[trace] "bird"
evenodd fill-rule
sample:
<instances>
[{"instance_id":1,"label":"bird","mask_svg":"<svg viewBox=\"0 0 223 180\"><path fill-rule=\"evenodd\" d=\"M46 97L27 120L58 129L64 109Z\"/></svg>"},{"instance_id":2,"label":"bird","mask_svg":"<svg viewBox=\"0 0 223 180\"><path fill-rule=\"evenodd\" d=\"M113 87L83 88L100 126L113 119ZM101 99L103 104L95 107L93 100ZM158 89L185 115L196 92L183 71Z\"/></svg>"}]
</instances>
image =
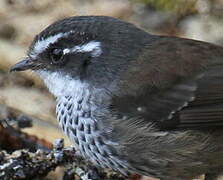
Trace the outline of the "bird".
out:
<instances>
[{"instance_id":1,"label":"bird","mask_svg":"<svg viewBox=\"0 0 223 180\"><path fill-rule=\"evenodd\" d=\"M86 160L101 168L109 168L119 172L124 175L137 174L158 178L162 180L186 180L195 178L205 173L205 180L214 180L223 173L223 47L205 42L184 38L151 34L131 23L107 16L75 16L56 21L47 27L35 37L30 46L25 59L12 66L10 71L20 71L31 70L38 74L49 90L56 98L56 112L60 127L69 138L75 147Z\"/></svg>"}]
</instances>

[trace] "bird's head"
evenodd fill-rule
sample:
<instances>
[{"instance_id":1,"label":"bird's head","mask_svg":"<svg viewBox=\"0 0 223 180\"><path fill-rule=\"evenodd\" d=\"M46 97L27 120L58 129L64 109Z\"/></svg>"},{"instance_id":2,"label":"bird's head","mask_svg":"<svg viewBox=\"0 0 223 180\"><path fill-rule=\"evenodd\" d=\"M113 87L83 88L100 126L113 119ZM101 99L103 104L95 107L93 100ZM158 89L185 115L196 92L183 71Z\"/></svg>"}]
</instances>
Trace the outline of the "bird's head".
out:
<instances>
[{"instance_id":1,"label":"bird's head","mask_svg":"<svg viewBox=\"0 0 223 180\"><path fill-rule=\"evenodd\" d=\"M77 17L72 17L61 20L54 23L49 26L35 37L29 49L26 59L18 63L11 68L11 71L22 71L30 69L38 73L52 92L52 88L59 88L56 86L66 86L71 84L64 82L71 81L81 84L90 84L99 88L106 87L119 78L120 74L126 70L129 62L135 59L139 55L140 51L147 41L148 34L141 30L130 24L110 17L98 16L81 16ZM53 92L57 97L58 93Z\"/></svg>"}]
</instances>

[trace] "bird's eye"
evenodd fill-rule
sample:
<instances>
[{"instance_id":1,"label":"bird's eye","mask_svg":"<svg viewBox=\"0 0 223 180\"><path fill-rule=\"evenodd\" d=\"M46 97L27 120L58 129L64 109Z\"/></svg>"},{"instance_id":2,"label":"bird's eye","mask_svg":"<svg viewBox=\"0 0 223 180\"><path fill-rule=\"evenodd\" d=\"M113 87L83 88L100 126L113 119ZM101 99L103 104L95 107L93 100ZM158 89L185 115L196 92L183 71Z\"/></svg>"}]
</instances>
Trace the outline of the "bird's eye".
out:
<instances>
[{"instance_id":1,"label":"bird's eye","mask_svg":"<svg viewBox=\"0 0 223 180\"><path fill-rule=\"evenodd\" d=\"M63 55L64 57L63 50L58 48L54 48L54 50L53 48L50 55L52 63L57 64L63 61Z\"/></svg>"}]
</instances>

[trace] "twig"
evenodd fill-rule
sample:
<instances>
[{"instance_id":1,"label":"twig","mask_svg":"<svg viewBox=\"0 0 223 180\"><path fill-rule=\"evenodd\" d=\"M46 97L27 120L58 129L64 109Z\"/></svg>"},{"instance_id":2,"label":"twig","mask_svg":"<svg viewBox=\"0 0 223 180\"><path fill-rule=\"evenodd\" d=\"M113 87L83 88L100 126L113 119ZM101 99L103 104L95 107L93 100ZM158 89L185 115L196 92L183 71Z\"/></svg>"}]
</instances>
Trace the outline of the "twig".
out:
<instances>
[{"instance_id":1,"label":"twig","mask_svg":"<svg viewBox=\"0 0 223 180\"><path fill-rule=\"evenodd\" d=\"M55 170L55 168L59 166L64 165L72 164L74 174L78 175L82 180L91 180L96 179L105 180L124 180L125 178L118 174L114 173L108 173L105 171L98 171L93 173L89 173L91 169L89 171L89 165L79 156L75 156L75 150L72 148L67 149L63 147L63 141L58 139L54 145L54 149L49 152L44 152L43 150L39 150L35 153L30 152L26 150L18 150L10 154L9 154L4 151L0 151L0 179L4 180L25 179L30 179L38 177L43 177L47 175L50 171Z\"/></svg>"}]
</instances>

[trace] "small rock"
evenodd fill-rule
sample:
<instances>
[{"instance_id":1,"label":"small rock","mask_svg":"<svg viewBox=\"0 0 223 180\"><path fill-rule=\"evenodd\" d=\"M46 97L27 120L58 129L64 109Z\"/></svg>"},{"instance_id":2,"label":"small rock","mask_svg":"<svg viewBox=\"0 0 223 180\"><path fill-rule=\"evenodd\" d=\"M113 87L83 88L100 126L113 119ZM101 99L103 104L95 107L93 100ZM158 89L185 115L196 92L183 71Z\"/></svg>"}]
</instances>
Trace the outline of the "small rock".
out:
<instances>
[{"instance_id":1,"label":"small rock","mask_svg":"<svg viewBox=\"0 0 223 180\"><path fill-rule=\"evenodd\" d=\"M0 37L4 39L11 40L15 38L16 34L16 30L14 26L10 24L0 24Z\"/></svg>"},{"instance_id":2,"label":"small rock","mask_svg":"<svg viewBox=\"0 0 223 180\"><path fill-rule=\"evenodd\" d=\"M53 145L55 150L61 150L64 146L64 139L58 139L54 141Z\"/></svg>"},{"instance_id":3,"label":"small rock","mask_svg":"<svg viewBox=\"0 0 223 180\"><path fill-rule=\"evenodd\" d=\"M24 115L20 115L17 119L17 123L19 128L23 128L32 127L32 119L29 117Z\"/></svg>"}]
</instances>

